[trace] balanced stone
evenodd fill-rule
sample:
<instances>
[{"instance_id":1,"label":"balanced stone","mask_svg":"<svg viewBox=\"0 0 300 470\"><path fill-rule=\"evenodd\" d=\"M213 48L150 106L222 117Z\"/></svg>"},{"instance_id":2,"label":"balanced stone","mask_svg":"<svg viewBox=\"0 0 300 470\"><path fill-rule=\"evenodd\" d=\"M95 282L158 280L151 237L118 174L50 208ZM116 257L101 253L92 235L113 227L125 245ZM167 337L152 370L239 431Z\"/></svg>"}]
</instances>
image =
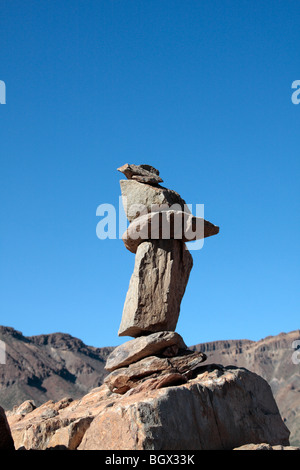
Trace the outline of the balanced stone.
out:
<instances>
[{"instance_id":1,"label":"balanced stone","mask_svg":"<svg viewBox=\"0 0 300 470\"><path fill-rule=\"evenodd\" d=\"M157 354L172 358L180 351L186 350L186 346L180 336L175 331L179 316L181 303L193 264L193 259L185 244L187 242L211 236L220 232L218 227L203 219L192 215L187 204L178 193L159 184L162 180L159 175L159 171L150 165L140 165L126 164L117 169L128 178L120 182L124 210L130 224L123 237L126 248L135 254L135 263L124 305L118 336L131 336L136 339L128 341L114 350L107 360L106 369L111 372ZM151 361L146 362L140 370L141 374L150 374L153 386L163 386L180 381L185 381L191 370L191 362L184 359L181 365L190 370L185 372L163 363L164 377L158 377L158 383L153 375L157 374L160 367L155 358ZM110 377L112 389L122 393L135 382L135 372L131 370L114 374ZM197 357L193 363L194 366L204 359ZM134 367L139 375L139 368L143 364ZM154 362L159 369L153 372Z\"/></svg>"},{"instance_id":2,"label":"balanced stone","mask_svg":"<svg viewBox=\"0 0 300 470\"><path fill-rule=\"evenodd\" d=\"M145 357L163 353L165 349L175 346L177 351L188 349L182 338L178 333L171 331L161 331L155 333L130 340L115 348L109 356L106 363L105 369L111 371L128 365L138 361Z\"/></svg>"},{"instance_id":3,"label":"balanced stone","mask_svg":"<svg viewBox=\"0 0 300 470\"><path fill-rule=\"evenodd\" d=\"M160 212L152 212L139 217L133 221L123 235L122 238L126 248L133 253L136 253L139 244L150 239L178 239L184 242L192 241L205 238L216 234L220 231L218 227L202 218L195 217L192 214L180 211L169 210Z\"/></svg>"},{"instance_id":4,"label":"balanced stone","mask_svg":"<svg viewBox=\"0 0 300 470\"><path fill-rule=\"evenodd\" d=\"M169 358L154 356L145 357L137 362L133 363L128 366L116 369L107 376L104 381L112 392L121 394L125 393L130 389L140 386L141 382L151 379L157 379L157 383L161 383L160 380L162 376L173 374L177 374L177 380L180 373L183 383L185 379L189 379L195 376L206 359L206 355L201 352L193 352L186 349L182 355Z\"/></svg>"},{"instance_id":5,"label":"balanced stone","mask_svg":"<svg viewBox=\"0 0 300 470\"><path fill-rule=\"evenodd\" d=\"M125 301L119 332L119 336L131 336L135 337L152 332L167 330L174 331L176 327L179 315L181 303L193 264L193 260L189 251L181 240L152 240L143 242L138 246L135 258L135 264Z\"/></svg>"},{"instance_id":6,"label":"balanced stone","mask_svg":"<svg viewBox=\"0 0 300 470\"><path fill-rule=\"evenodd\" d=\"M143 378L151 376L160 372L170 371L171 366L168 359L155 356L149 356L127 366L119 368L114 370L105 378L104 382L112 392L122 394L135 386Z\"/></svg>"},{"instance_id":7,"label":"balanced stone","mask_svg":"<svg viewBox=\"0 0 300 470\"><path fill-rule=\"evenodd\" d=\"M138 217L154 211L158 212L162 210L166 210L172 206L176 205L176 210L184 211L189 213L190 212L186 203L177 192L160 186L153 186L149 184L143 184L137 181L131 179L129 180L121 180L120 182L123 204L126 216L130 222L131 222Z\"/></svg>"},{"instance_id":8,"label":"balanced stone","mask_svg":"<svg viewBox=\"0 0 300 470\"><path fill-rule=\"evenodd\" d=\"M157 184L164 181L159 175L159 171L153 167L149 165L132 165L126 164L121 167L117 170L125 175L127 179L134 179L140 182L151 184Z\"/></svg>"}]
</instances>

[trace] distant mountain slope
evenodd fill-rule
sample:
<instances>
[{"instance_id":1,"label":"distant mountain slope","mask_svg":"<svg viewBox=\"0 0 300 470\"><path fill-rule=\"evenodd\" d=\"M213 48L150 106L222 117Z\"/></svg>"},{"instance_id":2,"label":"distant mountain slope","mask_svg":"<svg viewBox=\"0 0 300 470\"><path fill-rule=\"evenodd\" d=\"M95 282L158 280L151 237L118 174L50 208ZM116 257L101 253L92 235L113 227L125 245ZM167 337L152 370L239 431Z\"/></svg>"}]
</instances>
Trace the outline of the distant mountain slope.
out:
<instances>
[{"instance_id":1,"label":"distant mountain slope","mask_svg":"<svg viewBox=\"0 0 300 470\"><path fill-rule=\"evenodd\" d=\"M37 406L49 400L57 401L67 396L74 398L79 398L102 383L107 373L104 369L106 358L113 348L98 348L85 345L82 341L67 334L57 333L28 337L10 327L0 326L0 339L6 344L6 364L0 366L0 406L7 410L29 399L33 399ZM207 363L216 363L244 367L264 377L270 384L281 414L291 432L290 440L292 445L300 446L300 364L294 364L291 357L295 351L292 346L293 341L300 340L300 329L289 333L282 333L276 336L266 338L256 342L248 340L233 340L204 343L193 346L189 349L199 350L207 354Z\"/></svg>"},{"instance_id":2,"label":"distant mountain slope","mask_svg":"<svg viewBox=\"0 0 300 470\"><path fill-rule=\"evenodd\" d=\"M294 341L300 340L300 329L289 333L282 333L276 336L267 337L257 342L246 340L239 340L219 341L208 343L203 343L192 347L191 349L199 350L206 353L208 357L207 362L212 363L219 363L225 365L236 365L240 367L244 367L256 373L266 379L270 385L282 417L285 421L291 433L290 441L295 445L300 446L300 364L294 364L292 358L295 351L293 344ZM300 351L298 356L300 359Z\"/></svg>"},{"instance_id":3,"label":"distant mountain slope","mask_svg":"<svg viewBox=\"0 0 300 470\"><path fill-rule=\"evenodd\" d=\"M21 332L17 331L12 328L0 326L0 339L6 344L6 364L0 365L0 405L5 409L10 409L28 399L33 399L37 406L49 400L56 401L66 396L74 398L79 398L95 387L99 386L103 381L105 374L104 368L107 356L113 348L98 348L87 346L80 340L67 334L58 333L28 337L23 336Z\"/></svg>"}]
</instances>

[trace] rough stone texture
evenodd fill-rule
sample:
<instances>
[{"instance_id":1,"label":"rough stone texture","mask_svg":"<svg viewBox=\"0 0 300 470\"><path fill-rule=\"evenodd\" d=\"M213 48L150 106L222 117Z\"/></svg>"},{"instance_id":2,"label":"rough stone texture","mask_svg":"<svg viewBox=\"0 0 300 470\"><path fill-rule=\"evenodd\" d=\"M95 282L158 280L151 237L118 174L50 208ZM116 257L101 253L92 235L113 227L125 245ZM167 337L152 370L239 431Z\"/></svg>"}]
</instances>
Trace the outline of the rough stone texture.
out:
<instances>
[{"instance_id":1,"label":"rough stone texture","mask_svg":"<svg viewBox=\"0 0 300 470\"><path fill-rule=\"evenodd\" d=\"M170 371L171 368L167 358L160 358L156 356L149 356L126 367L119 368L111 372L106 378L104 382L112 392L122 394L135 387L142 379L152 377L156 374L157 375L161 372Z\"/></svg>"},{"instance_id":2,"label":"rough stone texture","mask_svg":"<svg viewBox=\"0 0 300 470\"><path fill-rule=\"evenodd\" d=\"M181 450L232 449L251 443L265 443L271 446L289 446L289 432L281 418L270 388L264 379L245 369L212 365L200 367L197 376L180 385L152 389L135 387L122 395L112 393L105 384L93 390L81 399L74 401L66 399L56 403L50 401L23 416L19 414L11 414L8 418L16 449L36 449L119 450Z\"/></svg>"},{"instance_id":3,"label":"rough stone texture","mask_svg":"<svg viewBox=\"0 0 300 470\"><path fill-rule=\"evenodd\" d=\"M86 416L72 421L66 426L57 429L53 435L51 435L46 446L50 449L59 450L66 450L64 449L72 450L76 450L82 440L83 436L93 420L93 416Z\"/></svg>"},{"instance_id":4,"label":"rough stone texture","mask_svg":"<svg viewBox=\"0 0 300 470\"><path fill-rule=\"evenodd\" d=\"M221 368L201 373L197 378L179 386L153 390L147 392L123 395L121 399L96 417L84 436L79 448L84 450L99 449L138 450L203 450L232 449L248 442L267 442L273 445L288 445L289 432L282 421L268 384L263 379L245 370Z\"/></svg>"},{"instance_id":5,"label":"rough stone texture","mask_svg":"<svg viewBox=\"0 0 300 470\"><path fill-rule=\"evenodd\" d=\"M186 242L204 238L215 235L219 233L220 228L202 218L198 218L188 213L180 211L168 210L160 212L152 212L139 217L133 221L123 235L122 238L126 248L133 253L136 253L138 246L146 240L152 239L177 239Z\"/></svg>"},{"instance_id":6,"label":"rough stone texture","mask_svg":"<svg viewBox=\"0 0 300 470\"><path fill-rule=\"evenodd\" d=\"M202 352L191 353L191 351L185 351L179 356L167 358L153 356L147 357L126 367L120 368L112 372L106 377L105 382L111 391L115 393L123 394L131 389L141 385L141 383L147 381L148 386L150 384L149 379L151 379L151 386L154 388L160 388L165 385L166 380L178 383L183 383L195 376L199 365L205 361L206 357Z\"/></svg>"},{"instance_id":7,"label":"rough stone texture","mask_svg":"<svg viewBox=\"0 0 300 470\"><path fill-rule=\"evenodd\" d=\"M126 164L121 167L116 169L125 175L129 179L133 179L142 183L157 184L164 181L159 176L159 171L153 167L149 165L142 165Z\"/></svg>"},{"instance_id":8,"label":"rough stone texture","mask_svg":"<svg viewBox=\"0 0 300 470\"><path fill-rule=\"evenodd\" d=\"M159 185L158 186L154 186L147 184L142 184L134 180L121 180L120 183L123 202L126 215L129 221L131 222L136 218L149 212L155 211L166 210L170 207L176 204L176 210L181 210L188 213L190 212L185 202L177 192L163 187Z\"/></svg>"},{"instance_id":9,"label":"rough stone texture","mask_svg":"<svg viewBox=\"0 0 300 470\"><path fill-rule=\"evenodd\" d=\"M288 333L284 333L274 336L269 336L259 341L239 340L234 340L218 341L196 345L193 349L201 351L208 355L207 363L221 363L225 366L232 365L245 368L263 377L270 385L281 414L285 422L291 433L290 438L291 445L300 447L300 376L299 371L300 365L292 361L295 355L300 359L300 353L294 349L300 339L300 329Z\"/></svg>"},{"instance_id":10,"label":"rough stone texture","mask_svg":"<svg viewBox=\"0 0 300 470\"><path fill-rule=\"evenodd\" d=\"M79 444L88 426L99 411L104 409L111 392L104 386L92 390L92 391L79 400L73 400L67 397L56 403L50 400L26 415L21 416L12 412L6 414L10 425L16 449L32 449L36 450L55 449L62 450L64 449L75 450Z\"/></svg>"},{"instance_id":11,"label":"rough stone texture","mask_svg":"<svg viewBox=\"0 0 300 470\"><path fill-rule=\"evenodd\" d=\"M15 449L13 440L10 429L4 409L0 406L0 450L13 450Z\"/></svg>"},{"instance_id":12,"label":"rough stone texture","mask_svg":"<svg viewBox=\"0 0 300 470\"><path fill-rule=\"evenodd\" d=\"M140 243L136 253L134 270L130 282L124 305L120 327L118 332L119 336L131 336L135 337L151 332L167 330L175 331L179 315L181 301L185 291L193 263L192 257L184 243L179 240L154 240Z\"/></svg>"},{"instance_id":13,"label":"rough stone texture","mask_svg":"<svg viewBox=\"0 0 300 470\"><path fill-rule=\"evenodd\" d=\"M13 413L17 415L21 415L25 416L28 412L29 413L35 409L36 409L36 406L33 400L27 400L18 406L16 405L13 409Z\"/></svg>"},{"instance_id":14,"label":"rough stone texture","mask_svg":"<svg viewBox=\"0 0 300 470\"><path fill-rule=\"evenodd\" d=\"M150 176L143 176L135 175L130 179L135 180L141 183L144 183L153 185L153 184L157 185L158 183L163 181L161 178L154 175Z\"/></svg>"},{"instance_id":15,"label":"rough stone texture","mask_svg":"<svg viewBox=\"0 0 300 470\"><path fill-rule=\"evenodd\" d=\"M0 326L0 339L6 344L6 365L0 365L0 404L6 410L12 410L14 406L18 406L29 399L39 406L49 400L58 401L66 396L71 396L75 399L81 397L94 388L102 384L107 373L104 369L105 362L107 357L113 349L112 347L98 348L86 345L79 339L64 333L57 333L29 337L10 327Z\"/></svg>"},{"instance_id":16,"label":"rough stone texture","mask_svg":"<svg viewBox=\"0 0 300 470\"><path fill-rule=\"evenodd\" d=\"M236 451L240 451L247 450L245 451L254 450L300 450L300 448L299 447L291 446L285 446L279 445L271 446L270 444L264 443L260 443L262 444L248 444L232 449Z\"/></svg>"},{"instance_id":17,"label":"rough stone texture","mask_svg":"<svg viewBox=\"0 0 300 470\"><path fill-rule=\"evenodd\" d=\"M5 410L12 410L15 405L20 404L29 398L33 398L37 407L51 399L56 402L65 396L71 396L75 399L81 398L92 389L101 384L108 373L104 368L107 356L114 348L95 348L85 345L80 341L72 336L60 333L31 337L27 337L12 328L0 326L0 337L6 344L7 364L0 369L0 403ZM266 379L270 385L283 420L291 432L290 437L291 446L300 446L300 396L299 365L292 363L292 355L296 353L292 346L293 342L300 340L300 330L264 338L259 341L239 340L225 340L201 344L196 347L208 355L205 364L212 362L244 367Z\"/></svg>"},{"instance_id":18,"label":"rough stone texture","mask_svg":"<svg viewBox=\"0 0 300 470\"><path fill-rule=\"evenodd\" d=\"M115 348L109 356L104 369L111 371L131 364L138 361L143 358L157 354L164 354L164 351L169 352L171 348L175 348L172 353L173 355L177 354L179 350L185 350L187 347L182 338L178 333L171 331L161 331L145 336L143 336L130 340Z\"/></svg>"}]
</instances>

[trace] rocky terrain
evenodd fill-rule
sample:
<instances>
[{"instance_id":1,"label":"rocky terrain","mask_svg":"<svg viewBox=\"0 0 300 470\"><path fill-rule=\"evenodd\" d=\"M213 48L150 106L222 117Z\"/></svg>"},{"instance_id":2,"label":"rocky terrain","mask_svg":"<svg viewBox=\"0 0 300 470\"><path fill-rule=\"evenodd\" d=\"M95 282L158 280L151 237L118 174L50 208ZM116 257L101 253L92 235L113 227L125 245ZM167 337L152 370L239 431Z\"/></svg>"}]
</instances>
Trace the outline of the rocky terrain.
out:
<instances>
[{"instance_id":1,"label":"rocky terrain","mask_svg":"<svg viewBox=\"0 0 300 470\"><path fill-rule=\"evenodd\" d=\"M113 348L98 348L85 345L82 341L67 334L59 333L26 337L20 332L10 327L0 326L0 338L5 344L6 354L6 364L0 364L0 404L5 410L12 409L14 405L19 405L26 400L33 399L37 407L50 399L57 401L66 396L71 396L75 399L81 397L92 389L102 384L107 373L104 369L106 358Z\"/></svg>"},{"instance_id":2,"label":"rocky terrain","mask_svg":"<svg viewBox=\"0 0 300 470\"><path fill-rule=\"evenodd\" d=\"M0 446L28 450L62 449L75 450L229 450L250 445L265 445L272 449L290 448L290 431L284 421L291 424L293 439L298 440L297 420L299 405L298 361L294 361L293 346L299 343L299 331L273 338L266 338L263 344L246 341L205 344L189 347L176 331L182 301L193 265L193 259L184 242L213 236L219 234L219 227L203 219L194 217L179 194L160 185L159 171L150 165L124 165L117 169L128 179L120 181L123 205L130 224L122 238L125 246L136 258L125 301L118 335L133 337L116 348L97 349L85 346L80 340L61 334L26 338L12 329L2 328L2 340L6 346L7 362L2 365L1 388L2 397L8 400L4 390L10 388L15 402L31 392L31 398L5 412L1 407ZM33 400L40 399L42 391L50 400L38 407ZM281 415L270 386L275 392L285 417Z\"/></svg>"},{"instance_id":3,"label":"rocky terrain","mask_svg":"<svg viewBox=\"0 0 300 470\"><path fill-rule=\"evenodd\" d=\"M108 356L114 348L97 348L85 345L82 341L67 334L59 333L30 337L26 337L12 328L1 326L0 331L0 339L6 343L6 364L0 365L0 405L7 411L17 407L27 400L33 400L37 407L50 401L52 405L69 396L75 401L101 385L109 373L104 368ZM256 342L248 340L232 340L204 343L189 347L191 350L200 351L206 354L208 360L203 364L213 363L243 367L260 375L266 379L271 387L282 417L290 432L290 443L295 446L300 446L300 402L299 365L293 364L291 355L296 351L292 347L292 342L300 338L300 330L292 332L271 336Z\"/></svg>"},{"instance_id":4,"label":"rocky terrain","mask_svg":"<svg viewBox=\"0 0 300 470\"><path fill-rule=\"evenodd\" d=\"M300 330L296 330L289 333L284 333L274 336L270 336L256 342L247 340L232 341L232 340L198 344L190 349L205 352L208 358L206 362L217 363L224 365L235 365L239 367L244 367L256 373L266 379L270 385L280 411L283 418L291 432L290 440L293 445L300 445L300 363L296 364L292 360L295 349L292 344L300 340Z\"/></svg>"},{"instance_id":5,"label":"rocky terrain","mask_svg":"<svg viewBox=\"0 0 300 470\"><path fill-rule=\"evenodd\" d=\"M77 401L67 397L57 402L49 401L35 409L32 402L28 401L6 414L15 449L34 450L152 450L160 451L197 450L232 450L244 445L265 443L272 447L292 449L289 445L289 432L280 415L270 388L266 381L252 372L234 367L208 366L199 366L194 378L188 378L182 383L170 383L164 380L165 374L147 378L143 377L134 381L127 390L123 389L113 393L107 383L93 390ZM7 424L2 422L3 435Z\"/></svg>"}]
</instances>

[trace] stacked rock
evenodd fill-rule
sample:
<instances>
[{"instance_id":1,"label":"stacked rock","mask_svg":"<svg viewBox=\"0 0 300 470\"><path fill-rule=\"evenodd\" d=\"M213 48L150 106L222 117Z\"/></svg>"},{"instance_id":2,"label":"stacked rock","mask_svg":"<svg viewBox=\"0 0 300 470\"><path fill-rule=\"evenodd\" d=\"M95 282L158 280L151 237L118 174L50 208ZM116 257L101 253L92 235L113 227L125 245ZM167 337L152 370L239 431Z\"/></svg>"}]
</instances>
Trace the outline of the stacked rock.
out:
<instances>
[{"instance_id":1,"label":"stacked rock","mask_svg":"<svg viewBox=\"0 0 300 470\"><path fill-rule=\"evenodd\" d=\"M184 242L207 237L217 234L220 228L203 219L195 217L191 214L185 202L177 192L160 186L163 181L159 175L159 171L150 165L132 165L127 164L117 169L128 178L120 181L122 197L125 212L130 224L122 238L127 249L135 254L135 264L125 301L119 332L119 336L131 336L135 338L115 348L108 358L105 368L110 372L105 381L113 392L124 393L134 387L140 386L147 380L148 387L155 388L185 382L195 374L197 368L207 357L201 352L194 353L188 349L180 335L175 331L179 316L181 303L193 264L193 259Z\"/></svg>"}]
</instances>

